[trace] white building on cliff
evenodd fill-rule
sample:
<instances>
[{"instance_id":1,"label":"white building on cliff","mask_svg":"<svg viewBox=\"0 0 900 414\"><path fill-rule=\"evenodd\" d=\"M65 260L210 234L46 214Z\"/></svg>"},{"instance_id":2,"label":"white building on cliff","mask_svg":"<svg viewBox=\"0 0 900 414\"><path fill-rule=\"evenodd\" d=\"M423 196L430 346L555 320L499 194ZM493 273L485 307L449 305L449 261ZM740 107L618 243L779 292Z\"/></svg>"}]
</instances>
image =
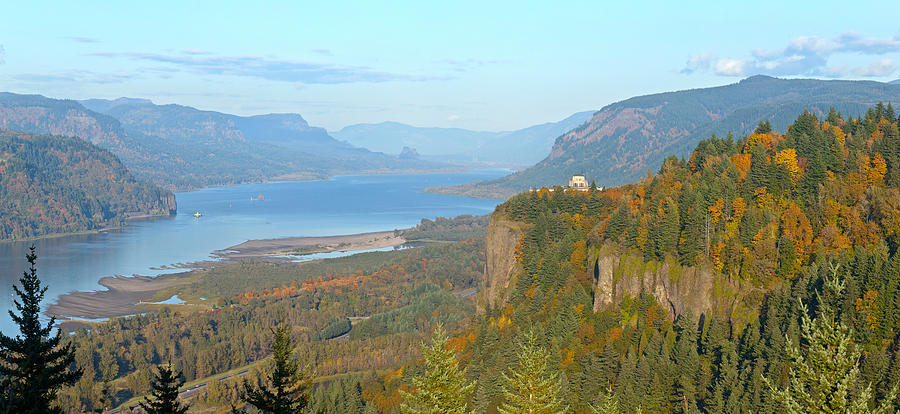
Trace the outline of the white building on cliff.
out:
<instances>
[{"instance_id":1,"label":"white building on cliff","mask_svg":"<svg viewBox=\"0 0 900 414\"><path fill-rule=\"evenodd\" d=\"M590 186L583 174L576 174L569 180L567 188L572 189L580 190L581 191L588 191Z\"/></svg>"}]
</instances>

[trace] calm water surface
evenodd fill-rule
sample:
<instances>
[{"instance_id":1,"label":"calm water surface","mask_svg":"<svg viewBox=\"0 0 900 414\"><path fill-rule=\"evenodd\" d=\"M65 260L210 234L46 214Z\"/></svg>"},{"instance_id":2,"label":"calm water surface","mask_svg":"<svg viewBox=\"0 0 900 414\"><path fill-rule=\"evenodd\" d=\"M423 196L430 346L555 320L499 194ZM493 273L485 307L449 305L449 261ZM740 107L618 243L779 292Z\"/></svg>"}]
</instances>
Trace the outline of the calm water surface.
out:
<instances>
[{"instance_id":1,"label":"calm water surface","mask_svg":"<svg viewBox=\"0 0 900 414\"><path fill-rule=\"evenodd\" d=\"M423 218L450 217L462 214L480 215L491 212L499 201L423 193L419 192L429 186L459 184L474 180L495 178L510 173L506 170L481 170L463 174L388 175L345 176L325 181L302 181L226 186L176 194L179 214L172 217L130 222L126 228L105 233L62 237L35 241L38 257L37 267L40 278L49 288L43 304L55 302L58 295L72 291L87 291L103 289L97 282L102 277L116 275L156 275L167 271L150 270L161 265L194 262L211 258L209 253L253 239L285 237L338 235L412 227ZM0 243L0 310L9 309L12 284L17 283L25 267L24 255L31 242ZM12 332L12 322L7 313L0 314L0 331ZM192 216L197 210L203 214L199 219ZM255 200L261 194L265 200Z\"/></svg>"}]
</instances>

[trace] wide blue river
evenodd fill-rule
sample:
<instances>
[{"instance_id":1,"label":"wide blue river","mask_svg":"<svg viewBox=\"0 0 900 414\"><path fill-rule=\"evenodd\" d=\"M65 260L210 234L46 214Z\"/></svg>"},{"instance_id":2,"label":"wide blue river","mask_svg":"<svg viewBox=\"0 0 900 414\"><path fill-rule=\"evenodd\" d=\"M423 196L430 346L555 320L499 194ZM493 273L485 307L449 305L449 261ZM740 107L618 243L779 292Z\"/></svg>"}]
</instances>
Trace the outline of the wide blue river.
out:
<instances>
[{"instance_id":1,"label":"wide blue river","mask_svg":"<svg viewBox=\"0 0 900 414\"><path fill-rule=\"evenodd\" d=\"M178 214L171 217L132 221L123 229L101 233L35 240L38 257L37 268L39 277L49 287L43 305L55 302L58 295L72 291L91 291L103 288L97 282L102 277L116 275L155 275L165 272L150 269L164 265L194 262L209 259L211 252L254 239L300 236L324 236L388 230L412 227L423 218L450 217L462 214L480 215L491 212L499 201L425 193L420 190L430 186L459 184L475 180L495 178L508 174L508 170L480 170L461 174L386 175L343 176L324 181L293 181L218 187L176 194ZM10 309L12 286L21 276L26 264L24 256L31 242L0 243L0 310ZM0 314L0 332L17 333L8 314ZM201 212L203 217L195 218L193 212ZM264 200L256 200L260 194Z\"/></svg>"}]
</instances>

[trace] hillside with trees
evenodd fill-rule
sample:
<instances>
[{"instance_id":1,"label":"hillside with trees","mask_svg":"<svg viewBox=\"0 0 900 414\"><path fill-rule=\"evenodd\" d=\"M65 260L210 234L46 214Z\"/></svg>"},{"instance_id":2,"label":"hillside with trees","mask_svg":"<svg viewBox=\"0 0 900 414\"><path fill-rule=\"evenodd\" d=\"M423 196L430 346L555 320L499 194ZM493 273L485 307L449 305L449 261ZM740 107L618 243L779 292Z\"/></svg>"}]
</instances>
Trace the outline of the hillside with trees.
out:
<instances>
[{"instance_id":1,"label":"hillside with trees","mask_svg":"<svg viewBox=\"0 0 900 414\"><path fill-rule=\"evenodd\" d=\"M892 107L879 104L859 118L843 118L834 110L821 119L805 111L781 134L765 122L741 139L711 137L701 142L687 160L670 156L658 172L628 186L585 192L546 188L512 197L491 219L523 222L523 233L515 247L515 273L499 302L480 299L486 308L470 345L460 352L471 379L478 382L471 404L479 412L491 412L509 399L503 377L516 362L520 339L530 329L537 330L554 371L564 378L560 397L580 413L614 401L618 412L785 412L788 404L835 404L839 412L874 412L879 402L888 401L887 413L898 408L891 401L900 377L897 312L900 305L900 139L897 116ZM853 402L862 401L855 411L843 411ZM684 283L697 289L678 291ZM485 285L498 275L489 272Z\"/></svg>"},{"instance_id":2,"label":"hillside with trees","mask_svg":"<svg viewBox=\"0 0 900 414\"><path fill-rule=\"evenodd\" d=\"M265 386L279 365L310 366L298 397L309 410L326 413L495 412L655 413L812 412L826 406L836 412L896 412L900 370L900 291L900 122L891 105L878 104L856 119L831 111L821 118L806 110L781 132L764 121L745 137L705 138L687 159L669 157L658 171L629 186L581 191L549 187L516 195L492 214L486 238L304 263L241 262L194 272L185 284L160 291L158 300L178 293L184 304L152 305L153 312L92 324L70 336L81 380L59 392L59 404L74 412L108 407L106 396L127 407L150 392L156 366L166 363L186 377L191 409L208 410L246 404L246 391ZM424 234L478 227L476 217L422 223Z\"/></svg>"},{"instance_id":3,"label":"hillside with trees","mask_svg":"<svg viewBox=\"0 0 900 414\"><path fill-rule=\"evenodd\" d=\"M438 322L456 331L474 312L473 303L458 293L477 286L484 264L484 242L472 240L389 252L376 252L306 263L243 262L196 272L193 283L161 292L161 297L176 294L187 303L152 307L144 314L95 323L75 331L70 338L75 348L75 364L85 374L77 384L60 392L60 404L70 412L92 411L104 405L103 392L107 388L117 406L131 399L134 405L149 391L157 365L171 362L175 370L182 372L188 384L219 376L228 376L224 381L212 380L196 397L192 406L226 408L233 403L239 405L243 379L253 382L269 373L267 366L274 339L270 329L281 323L291 326L290 335L296 346L294 354L302 366L310 364L316 377L331 378L323 385L350 393L341 404L355 403L358 410L329 412L361 412L367 405L383 411L399 404L402 375L387 375L418 355L419 332ZM321 397L311 398L314 406L328 405L323 389ZM351 332L339 338L350 317L353 321Z\"/></svg>"},{"instance_id":4,"label":"hillside with trees","mask_svg":"<svg viewBox=\"0 0 900 414\"><path fill-rule=\"evenodd\" d=\"M135 179L112 153L77 138L0 131L0 240L25 238L98 229L122 225L128 217L174 214L176 208L174 195L170 192Z\"/></svg>"},{"instance_id":5,"label":"hillside with trees","mask_svg":"<svg viewBox=\"0 0 900 414\"><path fill-rule=\"evenodd\" d=\"M282 179L319 179L340 173L365 173L431 170L446 167L432 162L405 160L351 146L333 139L323 129L308 126L303 118L295 114L273 114L251 117L242 117L177 105L155 105L148 101L139 99L97 100L79 101L51 99L42 96L0 93L0 128L33 133L78 137L109 150L119 158L136 177L172 190L179 190Z\"/></svg>"},{"instance_id":6,"label":"hillside with trees","mask_svg":"<svg viewBox=\"0 0 900 414\"><path fill-rule=\"evenodd\" d=\"M764 76L754 76L731 85L639 96L605 106L584 124L559 137L547 157L532 167L507 177L432 190L438 192L485 197L507 197L530 188L563 184L572 174L584 174L599 186L614 186L638 181L650 170L656 171L668 156L688 157L699 142L713 134L723 136L730 132L738 136L752 133L759 120L768 119L775 130L783 131L803 109L823 118L832 107L844 115L858 117L878 102L900 102L900 86L880 82L801 79L781 79Z\"/></svg>"}]
</instances>

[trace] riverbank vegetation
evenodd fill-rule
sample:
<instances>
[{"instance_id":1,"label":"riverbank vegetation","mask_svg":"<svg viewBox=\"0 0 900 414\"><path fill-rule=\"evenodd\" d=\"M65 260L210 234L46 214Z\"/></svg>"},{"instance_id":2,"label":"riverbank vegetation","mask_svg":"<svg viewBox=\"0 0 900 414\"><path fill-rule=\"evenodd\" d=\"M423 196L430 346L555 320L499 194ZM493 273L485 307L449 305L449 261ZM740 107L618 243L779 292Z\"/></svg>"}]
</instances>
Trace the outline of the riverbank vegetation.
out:
<instances>
[{"instance_id":1,"label":"riverbank vegetation","mask_svg":"<svg viewBox=\"0 0 900 414\"><path fill-rule=\"evenodd\" d=\"M355 373L356 388L362 390L362 376L373 381L375 372L392 371L417 355L420 333L438 322L456 329L474 313L473 303L453 293L476 286L484 265L484 250L482 241L473 240L390 252L374 252L311 263L288 263L244 262L204 271L197 282L176 292L182 298L204 297L211 305L205 310L199 311L170 306L160 312L115 319L108 322L92 324L76 331L71 338L76 350L76 365L86 373L79 383L59 394L62 405L76 410L91 410L99 406L104 383L109 384L119 402L148 393L152 368L169 360L190 382L240 368L244 373L205 385L197 397L201 404L225 405L239 402L239 381L265 375L265 367L256 363L268 357L272 344L269 330L282 318L290 327L300 363L315 367L314 376L338 379L347 374ZM378 379L379 392L396 393L399 386L399 377L387 383ZM353 329L339 340L336 334L350 316L356 319Z\"/></svg>"}]
</instances>

